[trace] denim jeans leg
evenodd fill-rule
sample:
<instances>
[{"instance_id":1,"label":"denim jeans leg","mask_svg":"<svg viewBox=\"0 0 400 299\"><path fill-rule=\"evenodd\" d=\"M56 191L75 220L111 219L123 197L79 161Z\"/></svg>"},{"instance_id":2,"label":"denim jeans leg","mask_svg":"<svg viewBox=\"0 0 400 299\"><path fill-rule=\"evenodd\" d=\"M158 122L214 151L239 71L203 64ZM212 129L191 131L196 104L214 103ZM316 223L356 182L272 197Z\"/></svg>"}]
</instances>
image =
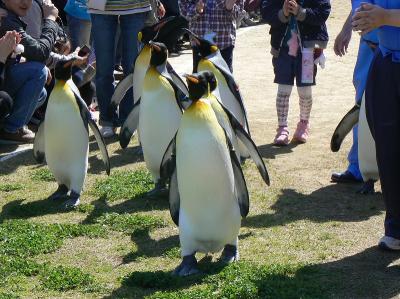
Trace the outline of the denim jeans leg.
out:
<instances>
[{"instance_id":1,"label":"denim jeans leg","mask_svg":"<svg viewBox=\"0 0 400 299\"><path fill-rule=\"evenodd\" d=\"M116 111L111 111L109 108L111 98L114 92L114 77L113 75L115 63L115 36L117 31L118 21L118 15L111 15L91 14L92 26L92 35L95 49L99 49L96 53L96 84L97 98L100 114L99 124L102 126L116 126L117 116Z\"/></svg>"},{"instance_id":2,"label":"denim jeans leg","mask_svg":"<svg viewBox=\"0 0 400 299\"><path fill-rule=\"evenodd\" d=\"M15 132L28 123L36 108L39 100L42 100L43 89L47 78L47 70L44 64L36 62L28 62L26 63L16 64L9 68L6 76L5 89L14 100L14 105L13 110L9 117L6 119L4 127L7 132Z\"/></svg>"},{"instance_id":3,"label":"denim jeans leg","mask_svg":"<svg viewBox=\"0 0 400 299\"><path fill-rule=\"evenodd\" d=\"M120 16L121 35L122 43L122 65L124 72L125 76L132 72L134 62L138 54L138 42L137 38L139 31L143 28L147 13L136 13L138 14L124 15ZM129 90L124 98L121 102L119 109L119 123L123 124L133 107L133 90Z\"/></svg>"},{"instance_id":4,"label":"denim jeans leg","mask_svg":"<svg viewBox=\"0 0 400 299\"><path fill-rule=\"evenodd\" d=\"M81 47L84 45L89 45L90 41L91 26L91 22L89 21L76 18L68 14L66 14L68 23L69 37L70 35L72 49L75 50L77 46Z\"/></svg>"}]
</instances>

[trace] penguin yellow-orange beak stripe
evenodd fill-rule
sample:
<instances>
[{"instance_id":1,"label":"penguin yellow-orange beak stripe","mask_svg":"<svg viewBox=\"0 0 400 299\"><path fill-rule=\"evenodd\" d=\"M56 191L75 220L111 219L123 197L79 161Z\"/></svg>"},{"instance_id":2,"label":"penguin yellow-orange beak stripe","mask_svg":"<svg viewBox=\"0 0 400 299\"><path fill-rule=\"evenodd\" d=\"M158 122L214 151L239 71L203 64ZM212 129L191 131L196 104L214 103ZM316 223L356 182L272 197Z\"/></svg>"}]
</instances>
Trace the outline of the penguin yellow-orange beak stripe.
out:
<instances>
[{"instance_id":1,"label":"penguin yellow-orange beak stripe","mask_svg":"<svg viewBox=\"0 0 400 299\"><path fill-rule=\"evenodd\" d=\"M151 44L151 48L157 51L157 52L161 52L161 48L157 45L155 44Z\"/></svg>"},{"instance_id":2,"label":"penguin yellow-orange beak stripe","mask_svg":"<svg viewBox=\"0 0 400 299\"><path fill-rule=\"evenodd\" d=\"M191 75L188 74L184 76L187 80L193 83L198 84L199 82L199 80L195 77Z\"/></svg>"},{"instance_id":3,"label":"penguin yellow-orange beak stripe","mask_svg":"<svg viewBox=\"0 0 400 299\"><path fill-rule=\"evenodd\" d=\"M67 68L71 66L73 63L75 59L73 59L67 62L63 65L63 68Z\"/></svg>"}]
</instances>

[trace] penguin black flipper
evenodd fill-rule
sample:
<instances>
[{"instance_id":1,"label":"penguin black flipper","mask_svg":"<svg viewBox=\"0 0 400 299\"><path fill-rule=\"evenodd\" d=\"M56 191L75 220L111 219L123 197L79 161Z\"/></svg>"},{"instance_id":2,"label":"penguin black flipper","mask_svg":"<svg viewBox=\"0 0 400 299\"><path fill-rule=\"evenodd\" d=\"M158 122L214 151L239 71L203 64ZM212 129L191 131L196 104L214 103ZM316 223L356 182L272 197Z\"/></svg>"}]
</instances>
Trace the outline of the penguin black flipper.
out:
<instances>
[{"instance_id":1,"label":"penguin black flipper","mask_svg":"<svg viewBox=\"0 0 400 299\"><path fill-rule=\"evenodd\" d=\"M167 148L163 156L160 167L160 177L165 183L171 177L176 167L176 133L173 139L172 139Z\"/></svg>"},{"instance_id":2,"label":"penguin black flipper","mask_svg":"<svg viewBox=\"0 0 400 299\"><path fill-rule=\"evenodd\" d=\"M38 163L43 163L45 159L45 144L44 125L44 121L42 121L35 135L33 150L33 154L35 159Z\"/></svg>"},{"instance_id":3,"label":"penguin black flipper","mask_svg":"<svg viewBox=\"0 0 400 299\"><path fill-rule=\"evenodd\" d=\"M114 108L118 106L124 97L127 92L133 85L133 73L131 73L119 82L115 88L115 90L113 95L111 99L110 106Z\"/></svg>"},{"instance_id":4,"label":"penguin black flipper","mask_svg":"<svg viewBox=\"0 0 400 299\"><path fill-rule=\"evenodd\" d=\"M244 144L248 151L252 159L255 163L259 172L265 183L269 186L270 184L270 180L268 172L264 162L255 144L249 135L244 129L237 119L236 119L222 103L220 103L222 107L227 115L230 121L232 127L238 139Z\"/></svg>"},{"instance_id":5,"label":"penguin black flipper","mask_svg":"<svg viewBox=\"0 0 400 299\"><path fill-rule=\"evenodd\" d=\"M179 220L180 200L180 196L178 187L177 172L176 168L175 168L173 173L172 174L169 186L169 207L171 216L174 223L178 226L179 226Z\"/></svg>"},{"instance_id":6,"label":"penguin black flipper","mask_svg":"<svg viewBox=\"0 0 400 299\"><path fill-rule=\"evenodd\" d=\"M180 89L180 90L184 92L187 97L189 93L186 85L180 76L178 75L169 62L167 62L167 65L166 65L168 73L169 73L173 81Z\"/></svg>"},{"instance_id":7,"label":"penguin black flipper","mask_svg":"<svg viewBox=\"0 0 400 299\"><path fill-rule=\"evenodd\" d=\"M249 196L246 183L245 180L244 175L241 168L240 163L233 148L231 146L230 154L232 167L234 175L235 185L235 192L238 202L240 210L241 215L243 218L247 216L249 212Z\"/></svg>"},{"instance_id":8,"label":"penguin black flipper","mask_svg":"<svg viewBox=\"0 0 400 299\"><path fill-rule=\"evenodd\" d=\"M360 106L356 104L343 118L338 125L335 130L332 136L330 145L332 152L338 152L344 139L353 128L358 122L359 118Z\"/></svg>"},{"instance_id":9,"label":"penguin black flipper","mask_svg":"<svg viewBox=\"0 0 400 299\"><path fill-rule=\"evenodd\" d=\"M94 135L99 147L104 164L106 169L106 172L109 176L110 172L110 164L108 152L105 142L95 122L91 117L90 111L89 111L87 106L83 99L81 98L78 90L74 83L71 81L69 85L74 94L76 102L80 110L80 113L85 126L89 135L88 126L90 127Z\"/></svg>"},{"instance_id":10,"label":"penguin black flipper","mask_svg":"<svg viewBox=\"0 0 400 299\"><path fill-rule=\"evenodd\" d=\"M139 99L134 105L132 110L129 114L122 127L120 131L119 140L120 144L122 148L126 148L128 145L132 137L137 129L139 121L139 117L140 107L141 98L139 98Z\"/></svg>"}]
</instances>

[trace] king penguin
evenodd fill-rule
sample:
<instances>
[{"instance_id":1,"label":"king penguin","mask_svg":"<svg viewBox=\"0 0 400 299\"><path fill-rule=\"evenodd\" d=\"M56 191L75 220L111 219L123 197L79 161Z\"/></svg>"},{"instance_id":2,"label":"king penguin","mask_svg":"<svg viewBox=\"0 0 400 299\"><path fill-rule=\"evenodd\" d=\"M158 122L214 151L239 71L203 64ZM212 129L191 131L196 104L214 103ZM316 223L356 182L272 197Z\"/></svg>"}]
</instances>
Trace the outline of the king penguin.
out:
<instances>
[{"instance_id":1,"label":"king penguin","mask_svg":"<svg viewBox=\"0 0 400 299\"><path fill-rule=\"evenodd\" d=\"M356 104L343 118L337 126L331 139L331 150L335 152L339 151L342 143L345 138L355 125L358 123L358 156L360 172L363 178L364 184L362 188L357 193L366 194L374 193L374 184L379 178L379 172L376 159L376 152L375 143L366 117L365 94L364 94L360 105Z\"/></svg>"},{"instance_id":2,"label":"king penguin","mask_svg":"<svg viewBox=\"0 0 400 299\"><path fill-rule=\"evenodd\" d=\"M81 98L78 90L71 79L71 71L73 60L58 62L55 68L55 76L56 82L53 90L50 95L44 121L40 126L36 135L34 145L34 156L38 162L43 162L45 157L49 168L58 183L58 189L50 198L55 199L64 198L69 194L66 204L66 208L78 206L80 200L80 196L83 186L88 166L89 138L88 125L92 130L99 146L106 169L108 175L110 172L110 166L108 154L106 146L96 124L92 119L89 111L85 103Z\"/></svg>"},{"instance_id":3,"label":"king penguin","mask_svg":"<svg viewBox=\"0 0 400 299\"><path fill-rule=\"evenodd\" d=\"M181 248L182 262L174 271L174 275L185 276L198 273L196 256L196 252L211 253L223 250L221 257L222 261L229 263L238 260L238 236L241 223L241 217L246 217L249 211L249 198L246 185L239 161L226 133L219 123L211 104L210 84L205 84L204 74L194 74L186 76L189 89L189 95L192 102L189 108L185 110L176 136L168 148L164 158L170 162L169 166L172 174L169 187L170 212L173 220L179 227L179 233Z\"/></svg>"},{"instance_id":4,"label":"king penguin","mask_svg":"<svg viewBox=\"0 0 400 299\"><path fill-rule=\"evenodd\" d=\"M156 187L148 195L155 195L164 189L167 179L160 176L160 166L164 153L177 131L185 104L182 103L189 100L181 89L175 84L167 70L167 62L168 52L166 47L163 43L150 42L151 50L152 50L149 68L145 75L141 99L135 104L133 109L126 120L120 132L120 143L123 148L127 146L131 137L137 128L140 137L145 163L153 178Z\"/></svg>"},{"instance_id":5,"label":"king penguin","mask_svg":"<svg viewBox=\"0 0 400 299\"><path fill-rule=\"evenodd\" d=\"M138 34L138 40L141 45L141 49L135 61L132 73L119 82L115 89L114 93L111 100L111 106L115 107L119 105L128 90L133 86L133 93L134 103L137 103L141 97L144 79L145 76L150 64L151 50L150 41L154 41L162 43L170 36L166 33L170 31L172 26L175 30L180 30L184 29L180 27L176 28L176 23L181 24L180 17L176 16L172 16L167 18L166 18L153 25L144 27ZM167 62L167 69L173 81L179 86L181 90L187 94L187 90L186 85L170 64Z\"/></svg>"}]
</instances>

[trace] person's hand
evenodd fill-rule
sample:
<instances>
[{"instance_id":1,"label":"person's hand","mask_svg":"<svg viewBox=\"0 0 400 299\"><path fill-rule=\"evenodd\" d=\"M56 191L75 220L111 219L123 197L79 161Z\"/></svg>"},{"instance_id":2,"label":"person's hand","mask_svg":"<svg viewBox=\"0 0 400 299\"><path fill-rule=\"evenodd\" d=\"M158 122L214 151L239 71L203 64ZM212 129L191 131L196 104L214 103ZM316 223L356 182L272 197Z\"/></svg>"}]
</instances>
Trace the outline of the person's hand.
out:
<instances>
[{"instance_id":1,"label":"person's hand","mask_svg":"<svg viewBox=\"0 0 400 299\"><path fill-rule=\"evenodd\" d=\"M350 30L342 30L337 36L334 43L334 51L336 55L341 57L345 55L347 52L348 47L351 39L352 33L352 31Z\"/></svg>"},{"instance_id":2,"label":"person's hand","mask_svg":"<svg viewBox=\"0 0 400 299\"><path fill-rule=\"evenodd\" d=\"M284 3L283 7L282 8L283 14L287 17L288 17L290 13L289 8L289 0L285 0Z\"/></svg>"},{"instance_id":3,"label":"person's hand","mask_svg":"<svg viewBox=\"0 0 400 299\"><path fill-rule=\"evenodd\" d=\"M43 12L43 17L46 19L50 19L54 21L57 19L59 13L57 8L50 2L44 1L42 6Z\"/></svg>"},{"instance_id":4,"label":"person's hand","mask_svg":"<svg viewBox=\"0 0 400 299\"><path fill-rule=\"evenodd\" d=\"M225 2L225 6L228 11L230 11L234 8L233 7L237 0L226 0Z\"/></svg>"},{"instance_id":5,"label":"person's hand","mask_svg":"<svg viewBox=\"0 0 400 299\"><path fill-rule=\"evenodd\" d=\"M50 85L52 81L52 76L51 71L46 65L47 75L46 85Z\"/></svg>"},{"instance_id":6,"label":"person's hand","mask_svg":"<svg viewBox=\"0 0 400 299\"><path fill-rule=\"evenodd\" d=\"M289 0L288 3L288 7L289 13L293 14L294 16L298 16L297 15L299 11L300 7L297 2L296 0Z\"/></svg>"},{"instance_id":7,"label":"person's hand","mask_svg":"<svg viewBox=\"0 0 400 299\"><path fill-rule=\"evenodd\" d=\"M205 4L204 3L202 0L199 0L196 4L196 5L195 9L197 13L202 14L204 11Z\"/></svg>"},{"instance_id":8,"label":"person's hand","mask_svg":"<svg viewBox=\"0 0 400 299\"><path fill-rule=\"evenodd\" d=\"M362 3L360 7L356 11L352 19L353 30L360 32L361 36L375 29L384 25L386 21L387 15L387 11L379 6L367 3Z\"/></svg>"},{"instance_id":9,"label":"person's hand","mask_svg":"<svg viewBox=\"0 0 400 299\"><path fill-rule=\"evenodd\" d=\"M20 41L21 39L20 35L15 31L9 31L1 38L0 39L0 61L4 63L7 59L10 54L15 50L15 48Z\"/></svg>"},{"instance_id":10,"label":"person's hand","mask_svg":"<svg viewBox=\"0 0 400 299\"><path fill-rule=\"evenodd\" d=\"M87 64L88 59L89 55L89 54L86 55L82 57L77 55L80 50L80 46L79 48L78 46L72 54L75 56L75 60L73 62L73 66L77 66L79 67L83 65Z\"/></svg>"},{"instance_id":11,"label":"person's hand","mask_svg":"<svg viewBox=\"0 0 400 299\"><path fill-rule=\"evenodd\" d=\"M159 6L157 8L157 14L159 18L163 18L165 16L166 12L166 11L162 3L159 3Z\"/></svg>"}]
</instances>

